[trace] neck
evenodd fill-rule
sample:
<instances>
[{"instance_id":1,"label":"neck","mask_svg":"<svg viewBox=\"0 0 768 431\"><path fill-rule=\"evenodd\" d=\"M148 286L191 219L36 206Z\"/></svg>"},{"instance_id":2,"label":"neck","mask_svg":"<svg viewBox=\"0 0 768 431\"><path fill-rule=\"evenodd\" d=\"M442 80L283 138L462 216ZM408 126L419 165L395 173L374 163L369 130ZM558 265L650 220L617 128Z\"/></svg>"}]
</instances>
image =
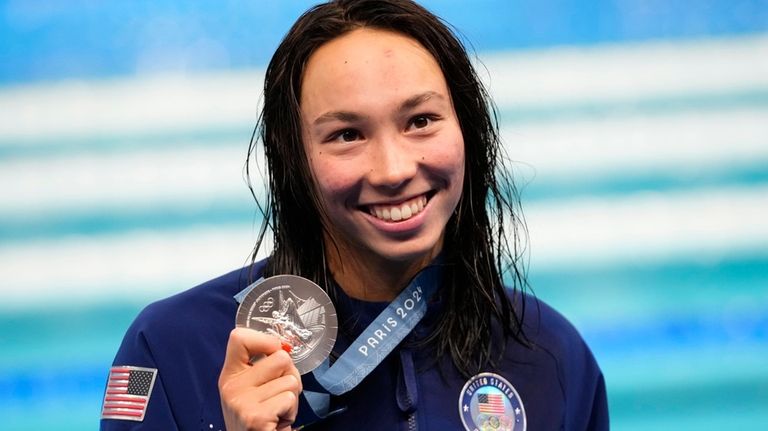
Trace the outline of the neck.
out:
<instances>
[{"instance_id":1,"label":"neck","mask_svg":"<svg viewBox=\"0 0 768 431\"><path fill-rule=\"evenodd\" d=\"M326 247L326 255L329 268L335 280L341 287L347 295L353 298L368 301L391 301L404 289L416 274L430 263L434 256L429 255L422 258L406 261L393 261L384 259L378 256L366 257L332 245ZM334 244L327 240L325 244Z\"/></svg>"}]
</instances>

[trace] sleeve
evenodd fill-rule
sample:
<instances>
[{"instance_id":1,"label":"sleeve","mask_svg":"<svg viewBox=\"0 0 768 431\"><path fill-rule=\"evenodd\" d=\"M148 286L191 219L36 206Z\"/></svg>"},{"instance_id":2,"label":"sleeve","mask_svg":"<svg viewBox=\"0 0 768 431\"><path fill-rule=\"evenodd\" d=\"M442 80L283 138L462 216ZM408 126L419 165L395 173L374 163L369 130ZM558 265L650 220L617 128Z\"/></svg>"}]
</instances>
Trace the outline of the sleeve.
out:
<instances>
[{"instance_id":1,"label":"sleeve","mask_svg":"<svg viewBox=\"0 0 768 431\"><path fill-rule=\"evenodd\" d=\"M565 429L572 430L599 431L609 430L609 417L605 382L603 374L590 350L583 340L579 340L580 342L572 352L568 367L570 376L566 389L567 408Z\"/></svg>"},{"instance_id":2,"label":"sleeve","mask_svg":"<svg viewBox=\"0 0 768 431\"><path fill-rule=\"evenodd\" d=\"M109 374L102 405L100 427L101 431L134 430L178 430L163 381L167 370L158 369L157 363L150 350L142 329L141 315L140 315L127 332L118 351Z\"/></svg>"},{"instance_id":3,"label":"sleeve","mask_svg":"<svg viewBox=\"0 0 768 431\"><path fill-rule=\"evenodd\" d=\"M587 425L587 430L609 430L609 419L607 397L605 383L602 373L600 373L594 393L591 412Z\"/></svg>"},{"instance_id":4,"label":"sleeve","mask_svg":"<svg viewBox=\"0 0 768 431\"><path fill-rule=\"evenodd\" d=\"M545 303L537 300L541 324L533 325L542 329L540 340L557 362L558 376L565 401L565 407L563 429L579 431L600 431L609 430L609 416L605 380L602 372L591 350L577 329L562 315Z\"/></svg>"}]
</instances>

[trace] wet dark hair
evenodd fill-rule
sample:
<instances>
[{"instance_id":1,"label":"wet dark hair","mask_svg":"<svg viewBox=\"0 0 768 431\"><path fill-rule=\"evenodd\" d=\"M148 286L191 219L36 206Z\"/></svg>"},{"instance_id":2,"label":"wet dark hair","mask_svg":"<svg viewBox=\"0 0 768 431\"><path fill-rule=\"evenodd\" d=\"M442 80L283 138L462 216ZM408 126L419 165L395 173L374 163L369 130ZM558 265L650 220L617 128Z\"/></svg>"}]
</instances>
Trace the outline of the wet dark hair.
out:
<instances>
[{"instance_id":1,"label":"wet dark hair","mask_svg":"<svg viewBox=\"0 0 768 431\"><path fill-rule=\"evenodd\" d=\"M470 375L495 362L510 335L523 344L527 344L521 325L524 306L516 307L517 292L527 289L521 246L524 229L515 188L508 171L504 169L495 110L468 57L464 46L443 21L419 5L407 0L337 0L313 7L300 17L279 45L266 71L264 87L264 106L249 149L246 171L250 176L250 161L260 136L268 167L268 195L261 209L265 218L253 254L254 261L269 228L273 232L274 249L266 268L266 275L286 273L304 276L327 288L330 282L325 260L321 206L302 140L300 105L303 73L309 57L322 45L359 27L392 31L415 39L434 57L444 74L463 135L465 148L465 171L462 197L447 224L442 255L446 264L445 284L440 291L444 310L427 342L435 347L438 358L448 353L461 374ZM502 334L492 332L493 319L500 323ZM508 296L503 281L505 273L513 293Z\"/></svg>"}]
</instances>

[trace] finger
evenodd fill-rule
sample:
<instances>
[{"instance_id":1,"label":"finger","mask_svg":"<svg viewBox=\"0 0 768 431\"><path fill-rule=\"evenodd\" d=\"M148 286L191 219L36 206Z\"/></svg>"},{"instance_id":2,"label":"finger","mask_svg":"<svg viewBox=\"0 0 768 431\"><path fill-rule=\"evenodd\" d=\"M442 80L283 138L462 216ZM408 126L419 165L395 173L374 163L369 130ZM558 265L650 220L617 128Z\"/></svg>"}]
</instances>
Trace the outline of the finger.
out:
<instances>
[{"instance_id":1,"label":"finger","mask_svg":"<svg viewBox=\"0 0 768 431\"><path fill-rule=\"evenodd\" d=\"M250 357L249 362L251 365L261 359L262 359L267 356L266 355L262 353ZM292 350L292 345L282 340L281 341L281 349L285 351L290 354Z\"/></svg>"},{"instance_id":2,"label":"finger","mask_svg":"<svg viewBox=\"0 0 768 431\"><path fill-rule=\"evenodd\" d=\"M291 365L292 365L289 369L289 373L295 377L298 381L300 385L299 390L296 395L299 395L303 389L303 383L301 374L293 362L293 360Z\"/></svg>"},{"instance_id":3,"label":"finger","mask_svg":"<svg viewBox=\"0 0 768 431\"><path fill-rule=\"evenodd\" d=\"M278 428L284 425L289 425L294 422L298 411L298 397L293 391L285 391L279 393L272 397L263 401L259 406L267 411L273 412L278 419Z\"/></svg>"},{"instance_id":4,"label":"finger","mask_svg":"<svg viewBox=\"0 0 768 431\"><path fill-rule=\"evenodd\" d=\"M225 360L222 370L221 376L237 374L250 367L250 359L255 356L262 355L269 355L280 349L281 344L279 338L245 328L235 328L230 334L227 346Z\"/></svg>"},{"instance_id":5,"label":"finger","mask_svg":"<svg viewBox=\"0 0 768 431\"><path fill-rule=\"evenodd\" d=\"M288 391L292 392L298 396L302 389L301 380L296 378L294 374L289 374L269 381L265 383L258 388L258 392L257 401L262 402L279 394Z\"/></svg>"},{"instance_id":6,"label":"finger","mask_svg":"<svg viewBox=\"0 0 768 431\"><path fill-rule=\"evenodd\" d=\"M286 375L293 375L300 381L300 377L291 358L287 353L282 350L278 350L237 373L226 376L222 375L222 379L226 379L228 387L232 390L249 387L258 387L268 382Z\"/></svg>"},{"instance_id":7,"label":"finger","mask_svg":"<svg viewBox=\"0 0 768 431\"><path fill-rule=\"evenodd\" d=\"M260 394L254 389L240 395L231 406L222 404L228 429L271 430L280 429L294 422L298 411L298 397L291 391L283 391L259 403ZM242 426L232 426L232 424L241 424Z\"/></svg>"}]
</instances>

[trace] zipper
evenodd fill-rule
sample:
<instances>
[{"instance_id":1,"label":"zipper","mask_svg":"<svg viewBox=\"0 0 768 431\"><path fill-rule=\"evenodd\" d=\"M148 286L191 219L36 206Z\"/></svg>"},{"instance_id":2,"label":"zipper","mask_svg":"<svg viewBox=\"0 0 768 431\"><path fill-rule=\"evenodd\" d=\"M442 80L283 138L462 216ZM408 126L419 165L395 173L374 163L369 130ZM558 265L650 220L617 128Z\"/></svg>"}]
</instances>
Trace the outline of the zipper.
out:
<instances>
[{"instance_id":1,"label":"zipper","mask_svg":"<svg viewBox=\"0 0 768 431\"><path fill-rule=\"evenodd\" d=\"M396 390L397 403L402 412L406 415L405 429L408 431L418 431L417 409L418 395L416 374L412 355L410 351L406 349L399 350L400 362L400 372L398 378Z\"/></svg>"},{"instance_id":2,"label":"zipper","mask_svg":"<svg viewBox=\"0 0 768 431\"><path fill-rule=\"evenodd\" d=\"M407 427L408 431L416 431L418 427L417 424L416 416L416 412L415 411L411 413L410 413L407 420Z\"/></svg>"}]
</instances>

